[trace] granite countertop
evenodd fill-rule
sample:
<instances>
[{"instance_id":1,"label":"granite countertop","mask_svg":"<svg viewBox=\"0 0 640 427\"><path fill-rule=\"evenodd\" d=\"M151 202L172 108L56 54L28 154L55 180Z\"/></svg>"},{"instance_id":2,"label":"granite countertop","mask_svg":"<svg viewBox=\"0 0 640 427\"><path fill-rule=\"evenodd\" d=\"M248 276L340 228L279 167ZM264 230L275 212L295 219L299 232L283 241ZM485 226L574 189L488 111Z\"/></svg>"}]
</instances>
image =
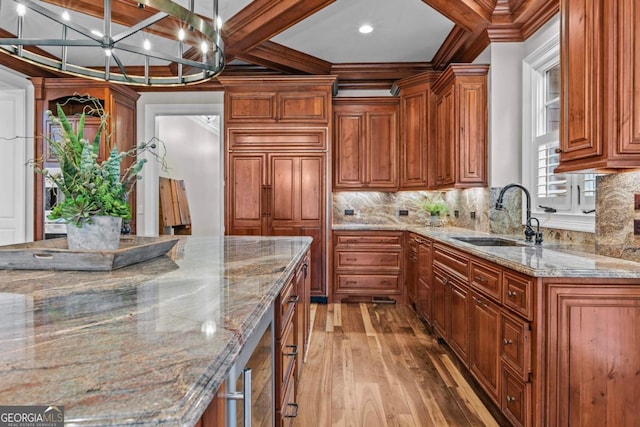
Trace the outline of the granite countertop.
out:
<instances>
[{"instance_id":1,"label":"granite countertop","mask_svg":"<svg viewBox=\"0 0 640 427\"><path fill-rule=\"evenodd\" d=\"M490 234L462 228L450 227L433 227L391 224L334 224L332 229L347 231L367 230L410 231L457 248L465 252L534 277L601 278L640 278L640 263L595 254L594 248L577 245L571 245L554 242L544 242L539 246L525 242L523 236L503 235ZM478 246L455 239L463 236L500 237L517 241L520 246Z\"/></svg>"},{"instance_id":2,"label":"granite countertop","mask_svg":"<svg viewBox=\"0 0 640 427\"><path fill-rule=\"evenodd\" d=\"M312 239L305 237L246 237L202 238L188 237L178 242L175 259L164 256L112 272L0 271L0 402L4 405L64 405L66 424L91 425L194 425L204 411L256 325L271 305L310 245Z\"/></svg>"}]
</instances>

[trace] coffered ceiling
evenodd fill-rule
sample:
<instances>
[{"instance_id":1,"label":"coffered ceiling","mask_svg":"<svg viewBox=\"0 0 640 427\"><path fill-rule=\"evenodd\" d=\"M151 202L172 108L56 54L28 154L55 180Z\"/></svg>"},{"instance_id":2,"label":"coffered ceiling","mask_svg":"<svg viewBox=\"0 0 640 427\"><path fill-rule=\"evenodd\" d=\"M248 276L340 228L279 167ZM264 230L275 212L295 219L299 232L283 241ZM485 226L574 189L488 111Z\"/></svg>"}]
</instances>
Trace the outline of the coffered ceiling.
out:
<instances>
[{"instance_id":1,"label":"coffered ceiling","mask_svg":"<svg viewBox=\"0 0 640 427\"><path fill-rule=\"evenodd\" d=\"M493 41L523 41L558 11L558 0L223 0L219 0L219 12L224 22L222 30L228 64L223 73L228 75L251 74L337 74L341 88L389 88L394 81L412 74L433 69L443 69L449 62L470 62ZM129 0L112 0L113 21L125 26L131 25L152 14L151 7L140 8L138 2ZM102 0L42 0L47 3L98 17L102 16ZM15 32L15 23L8 8L13 6L13 1L2 0L0 7L0 37L11 37ZM49 77L56 74L2 55L0 62L28 75ZM195 0L194 10L206 18L213 17L213 0ZM159 44L163 37L176 38L172 28L160 28L156 25L151 28ZM46 38L48 28L38 27L38 20L25 20L25 31L33 31ZM360 34L357 29L365 23L374 27L370 34ZM219 87L215 80L199 85L204 88L215 89ZM75 14L86 26L90 26L91 18ZM82 60L88 62L105 60L84 55ZM173 0L188 8L191 0ZM55 50L48 49L49 54L56 56ZM172 64L158 66L170 69ZM126 64L134 68L142 64ZM195 46L186 55L196 50Z\"/></svg>"}]
</instances>

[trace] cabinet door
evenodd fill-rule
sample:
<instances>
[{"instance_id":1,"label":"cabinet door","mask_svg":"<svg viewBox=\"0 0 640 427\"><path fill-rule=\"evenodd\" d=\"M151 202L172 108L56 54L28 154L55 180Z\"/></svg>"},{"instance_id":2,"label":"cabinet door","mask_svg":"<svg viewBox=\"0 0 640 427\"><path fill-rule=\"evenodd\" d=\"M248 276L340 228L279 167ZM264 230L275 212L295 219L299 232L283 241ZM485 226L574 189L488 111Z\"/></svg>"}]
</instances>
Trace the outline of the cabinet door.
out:
<instances>
[{"instance_id":1,"label":"cabinet door","mask_svg":"<svg viewBox=\"0 0 640 427\"><path fill-rule=\"evenodd\" d=\"M447 303L450 307L447 317L449 344L454 352L459 356L463 363L468 364L469 342L469 292L466 287L454 280L450 280L447 292Z\"/></svg>"},{"instance_id":2,"label":"cabinet door","mask_svg":"<svg viewBox=\"0 0 640 427\"><path fill-rule=\"evenodd\" d=\"M589 157L602 155L602 142L599 135L604 111L603 91L604 87L604 67L607 66L604 55L606 34L603 24L606 0L561 0L562 29L561 48L562 113L560 144L561 148L560 161L564 162Z\"/></svg>"},{"instance_id":3,"label":"cabinet door","mask_svg":"<svg viewBox=\"0 0 640 427\"><path fill-rule=\"evenodd\" d=\"M366 164L366 181L368 189L394 190L398 188L397 157L397 116L396 107L392 106L391 108L387 107L382 111L373 111L366 114L366 128L365 132L366 144L365 152L367 157Z\"/></svg>"},{"instance_id":4,"label":"cabinet door","mask_svg":"<svg viewBox=\"0 0 640 427\"><path fill-rule=\"evenodd\" d=\"M419 279L418 277L417 292L417 300L416 305L419 313L423 318L425 320L430 323L432 322L432 302L433 298L432 294L432 290L430 282L424 280L421 276Z\"/></svg>"},{"instance_id":5,"label":"cabinet door","mask_svg":"<svg viewBox=\"0 0 640 427\"><path fill-rule=\"evenodd\" d=\"M635 154L636 159L640 150L640 29L638 24L640 20L640 5L637 0L618 0L619 14L618 26L619 50L618 57L620 61L619 76L619 87L615 97L620 100L620 114L621 120L619 131L620 150L622 154Z\"/></svg>"},{"instance_id":6,"label":"cabinet door","mask_svg":"<svg viewBox=\"0 0 640 427\"><path fill-rule=\"evenodd\" d=\"M418 303L417 293L418 279L418 246L414 239L410 239L409 246L409 251L406 272L406 285L408 301L409 304Z\"/></svg>"},{"instance_id":7,"label":"cabinet door","mask_svg":"<svg viewBox=\"0 0 640 427\"><path fill-rule=\"evenodd\" d=\"M564 426L604 425L619 426L637 426L640 412L640 289L635 285L612 284L601 281L599 285L548 283L549 319L546 356L547 366L547 408L549 416L545 425Z\"/></svg>"},{"instance_id":8,"label":"cabinet door","mask_svg":"<svg viewBox=\"0 0 640 427\"><path fill-rule=\"evenodd\" d=\"M469 365L470 369L485 390L494 401L498 401L500 366L499 348L500 328L500 310L497 305L483 296L473 293L470 305L470 358Z\"/></svg>"},{"instance_id":9,"label":"cabinet door","mask_svg":"<svg viewBox=\"0 0 640 427\"><path fill-rule=\"evenodd\" d=\"M453 117L454 111L453 86L451 86L438 96L436 107L436 142L435 146L436 160L435 164L436 170L436 186L446 186L454 183L454 164L455 160L454 141L454 127L455 125Z\"/></svg>"},{"instance_id":10,"label":"cabinet door","mask_svg":"<svg viewBox=\"0 0 640 427\"><path fill-rule=\"evenodd\" d=\"M433 326L442 338L447 338L447 331L446 324L447 326L448 309L446 301L448 280L440 269L434 268L433 271L432 289L433 297L432 314Z\"/></svg>"},{"instance_id":11,"label":"cabinet door","mask_svg":"<svg viewBox=\"0 0 640 427\"><path fill-rule=\"evenodd\" d=\"M487 177L486 169L487 159L486 141L487 137L487 106L486 77L468 77L464 83L458 84L457 91L459 111L455 121L459 118L460 122L456 127L459 153L456 166L458 170L455 178L458 184L485 184Z\"/></svg>"},{"instance_id":12,"label":"cabinet door","mask_svg":"<svg viewBox=\"0 0 640 427\"><path fill-rule=\"evenodd\" d=\"M227 123L258 122L274 122L276 118L276 95L274 92L256 93L235 93L231 92L227 93L226 104L227 105L225 118Z\"/></svg>"},{"instance_id":13,"label":"cabinet door","mask_svg":"<svg viewBox=\"0 0 640 427\"><path fill-rule=\"evenodd\" d=\"M328 109L329 101L327 92L308 92L284 92L278 94L278 114L277 118L278 122L300 122L304 123L315 122L325 123L328 122Z\"/></svg>"},{"instance_id":14,"label":"cabinet door","mask_svg":"<svg viewBox=\"0 0 640 427\"><path fill-rule=\"evenodd\" d=\"M353 189L364 188L365 176L364 114L356 112L346 112L336 111L334 115L334 143L335 147L334 152L334 189Z\"/></svg>"},{"instance_id":15,"label":"cabinet door","mask_svg":"<svg viewBox=\"0 0 640 427\"><path fill-rule=\"evenodd\" d=\"M400 131L400 188L403 189L415 188L426 189L427 185L427 175L428 117L427 113L428 105L428 92L425 91L413 94L401 96Z\"/></svg>"},{"instance_id":16,"label":"cabinet door","mask_svg":"<svg viewBox=\"0 0 640 427\"><path fill-rule=\"evenodd\" d=\"M241 155L231 154L229 158L228 210L228 234L247 235L263 235L263 222L268 214L268 188L266 184L266 154Z\"/></svg>"}]
</instances>

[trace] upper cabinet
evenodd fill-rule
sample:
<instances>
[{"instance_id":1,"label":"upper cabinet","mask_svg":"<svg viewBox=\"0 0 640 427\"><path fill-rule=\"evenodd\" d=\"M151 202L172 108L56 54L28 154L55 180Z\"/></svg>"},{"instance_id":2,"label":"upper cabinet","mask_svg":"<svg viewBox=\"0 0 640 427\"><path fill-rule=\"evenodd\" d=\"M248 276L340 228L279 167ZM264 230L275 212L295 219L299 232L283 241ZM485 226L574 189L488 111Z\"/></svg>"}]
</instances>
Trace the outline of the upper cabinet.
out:
<instances>
[{"instance_id":1,"label":"upper cabinet","mask_svg":"<svg viewBox=\"0 0 640 427\"><path fill-rule=\"evenodd\" d=\"M640 20L640 5L637 0L561 0L561 56L562 90L560 148L560 164L555 171L563 172L602 169L640 168L640 31L637 24Z\"/></svg>"},{"instance_id":2,"label":"upper cabinet","mask_svg":"<svg viewBox=\"0 0 640 427\"><path fill-rule=\"evenodd\" d=\"M334 116L333 182L333 190L365 190L396 191L398 187L398 98L380 97L378 98L340 98L334 100L333 111Z\"/></svg>"},{"instance_id":3,"label":"upper cabinet","mask_svg":"<svg viewBox=\"0 0 640 427\"><path fill-rule=\"evenodd\" d=\"M433 109L436 103L432 101L431 83L440 74L433 72L423 73L400 80L395 83L400 99L400 119L399 133L400 137L399 152L399 190L424 190L434 185L434 176L433 169L429 167L432 155L429 151L431 143L434 139L434 127L432 123L434 116Z\"/></svg>"},{"instance_id":4,"label":"upper cabinet","mask_svg":"<svg viewBox=\"0 0 640 427\"><path fill-rule=\"evenodd\" d=\"M429 163L435 168L435 187L439 189L487 186L487 78L488 66L472 64L451 64L431 86L435 97L435 139L433 160Z\"/></svg>"},{"instance_id":5,"label":"upper cabinet","mask_svg":"<svg viewBox=\"0 0 640 427\"><path fill-rule=\"evenodd\" d=\"M335 82L335 76L325 76L297 78L297 76L289 76L285 78L277 77L249 78L239 77L218 77L225 88L225 121L228 125L239 126L245 125L295 124L299 126L327 126L331 115L331 96L332 86Z\"/></svg>"}]
</instances>

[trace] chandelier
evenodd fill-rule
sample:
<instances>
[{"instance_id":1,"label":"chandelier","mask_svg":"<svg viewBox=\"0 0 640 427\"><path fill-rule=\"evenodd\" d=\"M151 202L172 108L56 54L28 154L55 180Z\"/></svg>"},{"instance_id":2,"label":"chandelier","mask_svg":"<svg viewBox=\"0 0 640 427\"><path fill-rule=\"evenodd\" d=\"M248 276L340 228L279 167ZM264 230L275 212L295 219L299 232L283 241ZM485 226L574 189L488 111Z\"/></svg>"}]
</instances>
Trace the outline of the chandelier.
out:
<instances>
[{"instance_id":1,"label":"chandelier","mask_svg":"<svg viewBox=\"0 0 640 427\"><path fill-rule=\"evenodd\" d=\"M104 0L102 17L93 10L81 11L71 9L73 1L60 2L68 7L45 5L43 1L13 0L13 9L8 0L2 0L0 6L0 26L5 29L0 40L0 51L40 67L77 76L132 85L157 86L172 86L199 83L221 74L225 64L224 47L220 32L221 21L218 15L218 0L213 0L213 15L209 21L194 12L194 0L189 0L190 5L188 9L169 0ZM112 20L112 6L118 9L118 20ZM12 24L16 26L12 29L6 28ZM84 2L77 2L77 8Z\"/></svg>"}]
</instances>

